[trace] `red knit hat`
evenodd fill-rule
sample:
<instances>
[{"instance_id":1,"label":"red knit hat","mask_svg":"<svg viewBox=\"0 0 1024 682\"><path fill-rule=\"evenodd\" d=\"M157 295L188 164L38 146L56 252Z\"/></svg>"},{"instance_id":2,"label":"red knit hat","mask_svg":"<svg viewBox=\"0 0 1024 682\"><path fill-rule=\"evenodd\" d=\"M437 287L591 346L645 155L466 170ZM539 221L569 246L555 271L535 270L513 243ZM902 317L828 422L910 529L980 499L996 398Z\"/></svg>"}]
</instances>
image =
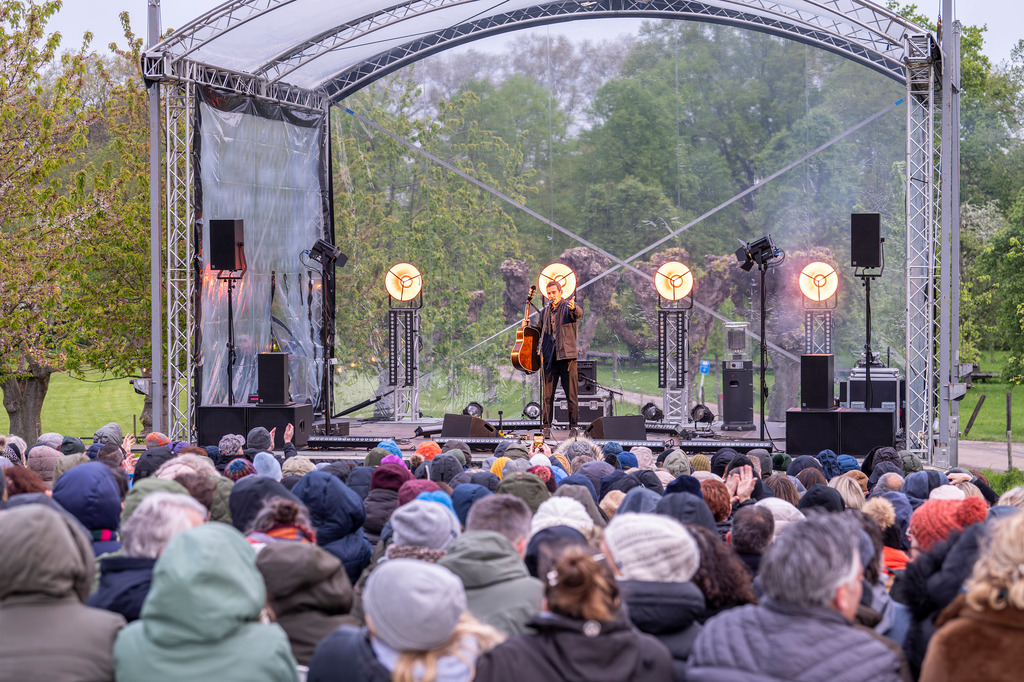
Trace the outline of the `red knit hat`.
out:
<instances>
[{"instance_id":1,"label":"red knit hat","mask_svg":"<svg viewBox=\"0 0 1024 682\"><path fill-rule=\"evenodd\" d=\"M425 440L416 448L416 453L422 456L428 461L432 461L436 455L441 454L442 451L440 446L437 442L430 440Z\"/></svg>"},{"instance_id":2,"label":"red knit hat","mask_svg":"<svg viewBox=\"0 0 1024 682\"><path fill-rule=\"evenodd\" d=\"M946 539L953 530L962 530L970 525L982 522L987 518L988 509L984 500L977 497L969 497L962 500L945 500L941 499L927 500L913 512L910 524L910 532L922 550L927 551Z\"/></svg>"},{"instance_id":3,"label":"red knit hat","mask_svg":"<svg viewBox=\"0 0 1024 682\"><path fill-rule=\"evenodd\" d=\"M421 479L413 479L403 483L398 490L399 500L398 506L400 507L412 501L422 492L438 491L442 489L435 482Z\"/></svg>"},{"instance_id":4,"label":"red knit hat","mask_svg":"<svg viewBox=\"0 0 1024 682\"><path fill-rule=\"evenodd\" d=\"M405 482L412 479L412 475L404 465L389 462L381 465L372 472L370 483L370 490L381 488L395 491L397 492Z\"/></svg>"}]
</instances>

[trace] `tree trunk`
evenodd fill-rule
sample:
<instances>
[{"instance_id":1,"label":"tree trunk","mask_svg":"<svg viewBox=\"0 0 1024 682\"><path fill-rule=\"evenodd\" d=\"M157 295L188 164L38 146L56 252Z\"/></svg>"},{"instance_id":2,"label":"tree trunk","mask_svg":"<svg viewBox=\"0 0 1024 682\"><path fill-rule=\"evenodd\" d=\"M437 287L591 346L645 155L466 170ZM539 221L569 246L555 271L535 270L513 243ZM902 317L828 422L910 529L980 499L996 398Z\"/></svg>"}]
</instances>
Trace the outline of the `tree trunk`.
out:
<instances>
[{"instance_id":1,"label":"tree trunk","mask_svg":"<svg viewBox=\"0 0 1024 682\"><path fill-rule=\"evenodd\" d=\"M36 363L31 363L26 374L16 377L6 377L0 385L3 392L3 403L10 421L10 432L21 437L29 444L34 443L42 433L41 418L41 410L49 385L50 377L53 372L50 368Z\"/></svg>"}]
</instances>

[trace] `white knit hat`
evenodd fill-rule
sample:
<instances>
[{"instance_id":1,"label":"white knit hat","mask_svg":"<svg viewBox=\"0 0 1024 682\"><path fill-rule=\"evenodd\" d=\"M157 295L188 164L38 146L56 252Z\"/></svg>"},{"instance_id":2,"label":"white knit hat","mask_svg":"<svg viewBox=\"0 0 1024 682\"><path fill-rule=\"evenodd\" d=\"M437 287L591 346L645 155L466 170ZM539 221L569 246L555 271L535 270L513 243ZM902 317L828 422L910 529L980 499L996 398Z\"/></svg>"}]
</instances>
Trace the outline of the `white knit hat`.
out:
<instances>
[{"instance_id":1,"label":"white knit hat","mask_svg":"<svg viewBox=\"0 0 1024 682\"><path fill-rule=\"evenodd\" d=\"M593 520L582 503L568 496L553 496L540 504L532 520L530 533L531 537L538 532L543 529L555 526L567 526L586 534L593 530L594 524Z\"/></svg>"},{"instance_id":2,"label":"white knit hat","mask_svg":"<svg viewBox=\"0 0 1024 682\"><path fill-rule=\"evenodd\" d=\"M761 506L767 508L773 516L775 524L773 537L773 541L778 538L787 527L794 523L805 520L805 515L800 510L790 503L778 497L766 497L756 503L756 506Z\"/></svg>"},{"instance_id":3,"label":"white knit hat","mask_svg":"<svg viewBox=\"0 0 1024 682\"><path fill-rule=\"evenodd\" d=\"M616 515L604 530L604 539L622 575L622 579L651 582L685 582L691 579L699 567L700 559L699 548L690 533L677 520L658 514L631 513Z\"/></svg>"},{"instance_id":4,"label":"white knit hat","mask_svg":"<svg viewBox=\"0 0 1024 682\"><path fill-rule=\"evenodd\" d=\"M938 486L930 491L927 499L958 500L962 500L966 498L966 494L960 489L952 485L944 485Z\"/></svg>"},{"instance_id":5,"label":"white knit hat","mask_svg":"<svg viewBox=\"0 0 1024 682\"><path fill-rule=\"evenodd\" d=\"M534 455L529 459L531 466L551 466L551 460L545 454L539 453Z\"/></svg>"}]
</instances>

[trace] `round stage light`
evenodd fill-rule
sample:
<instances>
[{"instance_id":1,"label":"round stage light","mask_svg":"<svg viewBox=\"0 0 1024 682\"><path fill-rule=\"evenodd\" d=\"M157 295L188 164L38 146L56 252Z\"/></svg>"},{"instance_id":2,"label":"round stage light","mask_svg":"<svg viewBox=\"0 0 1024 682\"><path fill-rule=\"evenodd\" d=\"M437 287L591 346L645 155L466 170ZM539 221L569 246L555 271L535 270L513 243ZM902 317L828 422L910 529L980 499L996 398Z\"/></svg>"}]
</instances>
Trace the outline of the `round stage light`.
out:
<instances>
[{"instance_id":1,"label":"round stage light","mask_svg":"<svg viewBox=\"0 0 1024 682\"><path fill-rule=\"evenodd\" d=\"M559 284L562 288L562 298L568 298L576 291L577 281L574 271L567 265L560 263L552 263L544 268L539 276L538 285L539 291L546 296L547 285L553 281Z\"/></svg>"},{"instance_id":2,"label":"round stage light","mask_svg":"<svg viewBox=\"0 0 1024 682\"><path fill-rule=\"evenodd\" d=\"M524 408L522 415L524 418L532 420L540 419L542 413L542 409L540 404L534 401L530 401Z\"/></svg>"},{"instance_id":3,"label":"round stage light","mask_svg":"<svg viewBox=\"0 0 1024 682\"><path fill-rule=\"evenodd\" d=\"M662 265L655 274L655 286L658 293L664 298L671 301L676 301L686 297L692 291L693 283L693 276L688 267L678 261L671 261Z\"/></svg>"},{"instance_id":4,"label":"round stage light","mask_svg":"<svg viewBox=\"0 0 1024 682\"><path fill-rule=\"evenodd\" d=\"M467 415L479 418L483 416L483 408L481 404L477 402L473 401L466 406L463 411L463 415Z\"/></svg>"},{"instance_id":5,"label":"round stage light","mask_svg":"<svg viewBox=\"0 0 1024 682\"><path fill-rule=\"evenodd\" d=\"M832 297L838 289L838 275L833 266L822 262L814 262L807 265L801 272L799 279L799 284L802 294L812 301L824 301Z\"/></svg>"},{"instance_id":6,"label":"round stage light","mask_svg":"<svg viewBox=\"0 0 1024 682\"><path fill-rule=\"evenodd\" d=\"M710 424L714 422L715 416L709 408L702 404L697 404L692 408L690 415L693 422Z\"/></svg>"},{"instance_id":7,"label":"round stage light","mask_svg":"<svg viewBox=\"0 0 1024 682\"><path fill-rule=\"evenodd\" d=\"M416 267L408 263L400 263L393 266L387 273L385 279L385 287L390 296L399 301L411 301L418 296L422 288L422 276Z\"/></svg>"},{"instance_id":8,"label":"round stage light","mask_svg":"<svg viewBox=\"0 0 1024 682\"><path fill-rule=\"evenodd\" d=\"M662 421L664 418L664 412L652 402L649 402L641 408L640 413L646 421Z\"/></svg>"}]
</instances>

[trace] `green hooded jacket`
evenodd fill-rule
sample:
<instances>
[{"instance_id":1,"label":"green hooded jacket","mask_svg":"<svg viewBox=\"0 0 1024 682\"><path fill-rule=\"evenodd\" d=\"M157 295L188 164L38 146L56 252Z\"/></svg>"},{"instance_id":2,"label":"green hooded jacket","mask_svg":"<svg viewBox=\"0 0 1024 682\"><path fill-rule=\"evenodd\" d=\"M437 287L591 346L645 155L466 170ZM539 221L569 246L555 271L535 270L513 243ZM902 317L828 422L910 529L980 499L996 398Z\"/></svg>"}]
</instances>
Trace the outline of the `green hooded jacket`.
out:
<instances>
[{"instance_id":1,"label":"green hooded jacket","mask_svg":"<svg viewBox=\"0 0 1024 682\"><path fill-rule=\"evenodd\" d=\"M267 625L258 621L266 600L264 581L255 564L255 553L243 536L232 527L219 523L208 523L178 534L170 541L155 566L151 588L143 606L140 619L122 630L114 647L115 676L119 682L147 682L151 680L193 682L203 680L259 682L286 682L299 680L296 665L286 633L277 624Z\"/></svg>"}]
</instances>

